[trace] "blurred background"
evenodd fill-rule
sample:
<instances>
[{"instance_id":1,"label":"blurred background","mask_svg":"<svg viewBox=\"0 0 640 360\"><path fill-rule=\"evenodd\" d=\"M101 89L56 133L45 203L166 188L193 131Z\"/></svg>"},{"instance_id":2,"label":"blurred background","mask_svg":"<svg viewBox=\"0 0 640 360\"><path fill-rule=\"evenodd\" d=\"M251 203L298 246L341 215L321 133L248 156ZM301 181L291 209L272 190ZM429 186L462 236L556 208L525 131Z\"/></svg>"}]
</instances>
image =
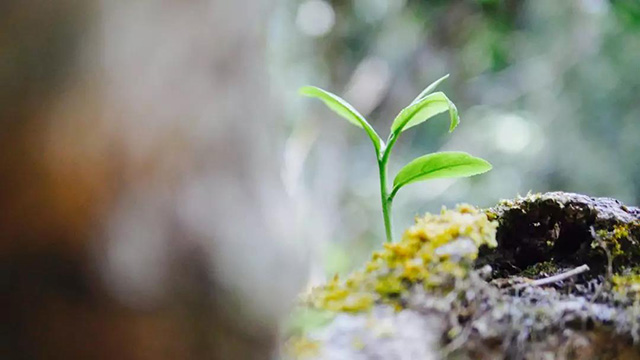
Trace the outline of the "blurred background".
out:
<instances>
[{"instance_id":1,"label":"blurred background","mask_svg":"<svg viewBox=\"0 0 640 360\"><path fill-rule=\"evenodd\" d=\"M324 257L321 273L345 272L357 265L382 241L384 232L380 212L377 167L370 141L364 133L330 112L319 102L296 97L296 87L311 83L339 94L361 111L385 139L394 116L427 85L448 72L452 76L440 86L460 110L461 124L453 134L447 133L448 119L446 114L402 134L390 163L391 174L418 155L440 150L462 150L489 160L495 167L489 174L461 180L439 180L411 185L399 193L393 205L395 236L412 223L414 216L464 201L484 208L522 193L560 190L617 198L629 204L640 204L640 2L633 0L532 0L462 0L458 1L372 0L331 1L310 0L284 3L271 25L271 54L275 86L287 98L286 117L291 133L286 151L287 178L296 183L295 191L306 200L308 215L306 226L318 228L312 234Z\"/></svg>"},{"instance_id":2,"label":"blurred background","mask_svg":"<svg viewBox=\"0 0 640 360\"><path fill-rule=\"evenodd\" d=\"M233 0L5 0L0 3L0 271L0 359L270 359L281 335L280 323L304 287L358 267L384 239L377 170L372 145L363 132L339 118L318 102L297 95L300 85L316 85L343 96L365 115L384 138L395 115L428 84L449 72L450 78L440 87L460 110L461 125L449 135L446 114L403 134L390 161L392 174L417 155L440 150L463 150L491 161L494 171L471 179L434 181L407 186L395 199L393 218L396 238L419 214L464 202L483 207L523 193L559 190L614 197L630 204L640 204L640 3L635 0Z\"/></svg>"}]
</instances>

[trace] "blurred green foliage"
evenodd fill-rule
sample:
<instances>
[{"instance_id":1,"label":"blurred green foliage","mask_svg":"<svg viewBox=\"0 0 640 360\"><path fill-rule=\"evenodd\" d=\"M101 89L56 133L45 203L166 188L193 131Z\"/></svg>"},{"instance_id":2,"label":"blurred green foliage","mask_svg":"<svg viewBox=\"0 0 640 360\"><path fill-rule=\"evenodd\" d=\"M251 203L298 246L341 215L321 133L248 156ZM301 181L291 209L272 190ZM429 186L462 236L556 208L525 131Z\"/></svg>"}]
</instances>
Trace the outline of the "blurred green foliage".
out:
<instances>
[{"instance_id":1,"label":"blurred green foliage","mask_svg":"<svg viewBox=\"0 0 640 360\"><path fill-rule=\"evenodd\" d=\"M614 197L631 204L640 204L640 2L633 0L336 0L325 2L334 15L322 34L305 34L303 23L315 21L313 15L300 13L301 6L318 0L283 2L280 28L272 33L274 70L286 95L293 97L298 86L310 82L341 94L371 119L392 119L406 100L441 74L450 72L451 78L442 88L458 106L463 126L452 136L447 138L444 121L409 130L391 162L400 166L418 154L449 149L468 151L491 161L495 170L485 176L468 179L430 183L415 187L396 198L396 229L404 229L419 212L438 211L441 204L450 206L462 201L485 207L520 193L559 190ZM359 265L368 254L362 243L379 244L382 224L376 213L376 170L368 158L368 139L355 135L341 135L342 129L327 132L322 124L304 161L302 181L309 196L309 213L325 219L323 236L349 250L351 262L343 264L347 268ZM320 108L299 102L287 110L293 139L324 117ZM339 150L348 146L361 150L346 156ZM321 188L325 192L329 186L333 196L313 196ZM374 129L388 129L389 123L373 123ZM400 167L389 169L393 175Z\"/></svg>"}]
</instances>

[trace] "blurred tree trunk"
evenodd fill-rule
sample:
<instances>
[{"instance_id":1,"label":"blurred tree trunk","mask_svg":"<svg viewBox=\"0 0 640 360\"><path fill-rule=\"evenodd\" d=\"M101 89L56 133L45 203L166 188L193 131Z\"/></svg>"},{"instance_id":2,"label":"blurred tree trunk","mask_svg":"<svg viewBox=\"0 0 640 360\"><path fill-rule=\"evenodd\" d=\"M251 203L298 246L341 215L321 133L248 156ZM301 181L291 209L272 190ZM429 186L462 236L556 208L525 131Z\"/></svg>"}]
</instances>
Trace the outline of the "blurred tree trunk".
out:
<instances>
[{"instance_id":1,"label":"blurred tree trunk","mask_svg":"<svg viewBox=\"0 0 640 360\"><path fill-rule=\"evenodd\" d=\"M264 57L267 2L253 0L123 1L36 0L24 1L10 0L0 3L0 273L2 321L0 355L4 359L254 359L271 357L279 316L284 313L300 281L300 257L287 241L295 236L295 224L290 223L289 204L279 181L277 152L270 140L276 133Z\"/></svg>"}]
</instances>

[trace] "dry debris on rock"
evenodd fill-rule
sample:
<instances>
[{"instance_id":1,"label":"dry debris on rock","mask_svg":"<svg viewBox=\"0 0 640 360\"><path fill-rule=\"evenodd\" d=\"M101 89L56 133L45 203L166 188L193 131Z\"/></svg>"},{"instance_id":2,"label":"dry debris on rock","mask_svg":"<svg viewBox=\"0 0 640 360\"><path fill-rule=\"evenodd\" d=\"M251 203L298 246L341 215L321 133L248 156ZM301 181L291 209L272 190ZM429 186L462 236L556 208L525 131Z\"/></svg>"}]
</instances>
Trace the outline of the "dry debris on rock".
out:
<instances>
[{"instance_id":1,"label":"dry debris on rock","mask_svg":"<svg viewBox=\"0 0 640 360\"><path fill-rule=\"evenodd\" d=\"M481 212L467 206L419 220L400 242L377 254L367 268L375 270L355 273L358 283L337 280L311 293L306 305L320 307L330 303L339 312L325 328L291 337L288 348L296 348L296 343L314 344L312 353L286 352L289 358L344 359L584 359L631 359L640 357L640 243L640 208L625 206L617 200L560 192L533 195L502 202L495 207ZM474 237L475 252L467 248L463 255L443 251ZM337 305L348 304L352 292L361 298L367 294L366 306L342 309ZM377 291L376 283L393 276L394 291L390 294ZM442 263L455 270L454 275L442 270ZM412 269L417 264L426 265L423 270ZM405 274L422 274L412 278ZM435 284L429 281L433 277L438 280ZM381 323L386 331L379 331Z\"/></svg>"}]
</instances>

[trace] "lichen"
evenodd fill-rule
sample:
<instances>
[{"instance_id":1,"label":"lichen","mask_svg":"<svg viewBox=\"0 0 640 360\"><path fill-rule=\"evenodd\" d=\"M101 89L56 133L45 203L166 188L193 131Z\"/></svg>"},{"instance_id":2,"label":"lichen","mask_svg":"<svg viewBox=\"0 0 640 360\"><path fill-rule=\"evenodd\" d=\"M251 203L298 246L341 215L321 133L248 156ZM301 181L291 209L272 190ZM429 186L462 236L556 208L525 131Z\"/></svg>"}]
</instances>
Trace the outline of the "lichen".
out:
<instances>
[{"instance_id":1,"label":"lichen","mask_svg":"<svg viewBox=\"0 0 640 360\"><path fill-rule=\"evenodd\" d=\"M370 310L375 303L387 303L399 310L403 305L403 300L413 286L421 286L430 291L449 291L456 279L465 278L471 268L481 246L495 247L497 243L495 238L497 223L489 220L486 214L469 205L460 205L454 210L443 209L439 215L427 214L423 217L416 219L416 223L406 231L400 242L384 244L383 249L374 253L370 261L365 265L363 270L354 272L343 281L337 275L325 285L312 290L305 299L307 303L315 308L345 312L358 312Z\"/></svg>"}]
</instances>

